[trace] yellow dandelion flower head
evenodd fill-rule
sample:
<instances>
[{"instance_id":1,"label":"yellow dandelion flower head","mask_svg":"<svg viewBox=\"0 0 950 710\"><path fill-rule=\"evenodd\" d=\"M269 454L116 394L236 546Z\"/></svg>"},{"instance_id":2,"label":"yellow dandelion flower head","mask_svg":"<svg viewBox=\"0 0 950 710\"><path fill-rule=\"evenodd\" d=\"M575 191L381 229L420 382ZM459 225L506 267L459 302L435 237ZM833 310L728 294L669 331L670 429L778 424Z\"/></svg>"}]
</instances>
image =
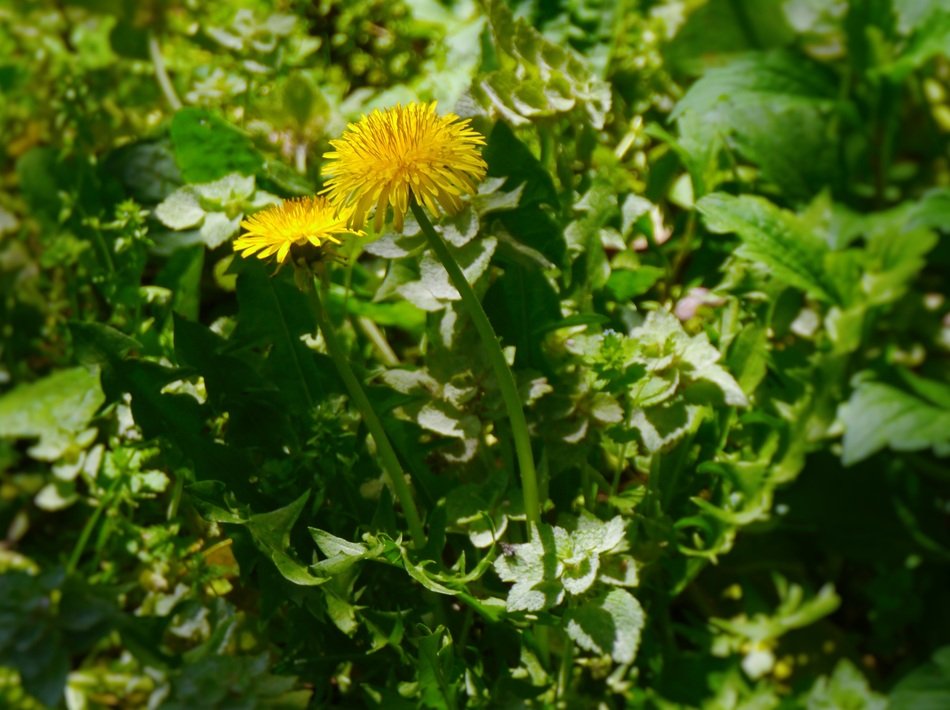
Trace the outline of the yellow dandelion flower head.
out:
<instances>
[{"instance_id":1,"label":"yellow dandelion flower head","mask_svg":"<svg viewBox=\"0 0 950 710\"><path fill-rule=\"evenodd\" d=\"M323 195L292 199L258 212L243 220L240 225L247 231L234 241L233 246L244 258L254 255L263 260L275 255L279 263L285 263L292 246L309 244L320 248L324 243L341 244L341 236L361 234L348 226L348 210L339 210Z\"/></svg>"},{"instance_id":2,"label":"yellow dandelion flower head","mask_svg":"<svg viewBox=\"0 0 950 710\"><path fill-rule=\"evenodd\" d=\"M437 216L440 208L451 213L461 209L463 195L473 193L488 169L477 148L485 143L483 137L469 125L469 120L450 113L440 117L436 112L436 102L427 104L413 103L406 106L397 105L384 111L376 110L347 127L340 139L330 142L334 150L323 155L327 160L323 170L328 179L324 191L335 204L352 210L351 225L362 228L371 209L375 208L374 228L381 230L388 206L393 206L394 226L400 232L411 200L415 200Z\"/></svg>"}]
</instances>

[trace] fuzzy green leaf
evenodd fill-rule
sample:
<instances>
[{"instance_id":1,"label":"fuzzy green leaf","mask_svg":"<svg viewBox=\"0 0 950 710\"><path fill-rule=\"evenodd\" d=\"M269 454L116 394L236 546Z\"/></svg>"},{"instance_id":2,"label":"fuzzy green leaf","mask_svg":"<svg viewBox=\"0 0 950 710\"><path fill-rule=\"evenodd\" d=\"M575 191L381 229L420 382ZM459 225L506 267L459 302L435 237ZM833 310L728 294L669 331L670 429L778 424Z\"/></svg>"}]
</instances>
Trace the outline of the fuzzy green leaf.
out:
<instances>
[{"instance_id":1,"label":"fuzzy green leaf","mask_svg":"<svg viewBox=\"0 0 950 710\"><path fill-rule=\"evenodd\" d=\"M845 430L842 460L846 466L856 463L887 447L900 451L914 451L932 448L938 454L950 454L950 409L931 402L887 384L866 380L859 383L851 397L842 407L841 418Z\"/></svg>"},{"instance_id":2,"label":"fuzzy green leaf","mask_svg":"<svg viewBox=\"0 0 950 710\"><path fill-rule=\"evenodd\" d=\"M21 385L0 396L0 437L19 438L37 438L38 442L29 451L34 457L50 461L58 459L73 443L78 435L86 429L90 421L105 399L100 387L98 370L81 367L58 371L36 382Z\"/></svg>"},{"instance_id":3,"label":"fuzzy green leaf","mask_svg":"<svg viewBox=\"0 0 950 710\"><path fill-rule=\"evenodd\" d=\"M628 592L622 589L613 589L578 607L570 609L565 615L567 633L581 648L596 653L610 656L616 663L627 664L632 663L639 647L641 634L645 623L645 616L639 601Z\"/></svg>"}]
</instances>

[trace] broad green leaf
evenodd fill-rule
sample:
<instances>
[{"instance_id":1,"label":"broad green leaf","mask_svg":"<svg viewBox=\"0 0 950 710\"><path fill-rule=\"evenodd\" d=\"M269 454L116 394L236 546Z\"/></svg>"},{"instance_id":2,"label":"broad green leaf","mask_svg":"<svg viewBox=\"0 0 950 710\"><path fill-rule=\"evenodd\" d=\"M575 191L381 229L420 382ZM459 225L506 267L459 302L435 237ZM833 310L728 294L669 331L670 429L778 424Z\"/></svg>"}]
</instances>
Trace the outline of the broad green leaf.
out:
<instances>
[{"instance_id":1,"label":"broad green leaf","mask_svg":"<svg viewBox=\"0 0 950 710\"><path fill-rule=\"evenodd\" d=\"M155 284L168 289L172 292L172 307L175 313L191 320L197 320L200 311L201 289L201 280L205 257L205 249L196 246L189 249L178 250L171 256L156 277Z\"/></svg>"},{"instance_id":2,"label":"broad green leaf","mask_svg":"<svg viewBox=\"0 0 950 710\"><path fill-rule=\"evenodd\" d=\"M143 140L124 146L112 152L106 160L105 168L118 178L138 202L146 204L160 202L181 185L183 179L175 162L171 142L167 137L160 140Z\"/></svg>"},{"instance_id":3,"label":"broad green leaf","mask_svg":"<svg viewBox=\"0 0 950 710\"><path fill-rule=\"evenodd\" d=\"M271 277L264 266L255 260L244 261L237 281L238 321L232 340L236 346L262 349L267 353L265 374L269 381L277 384L286 400L298 411L308 411L328 390L328 385L335 382L335 370L325 365L319 368L317 354L307 348L300 338L314 333L316 328L304 295L291 284L278 277Z\"/></svg>"},{"instance_id":4,"label":"broad green leaf","mask_svg":"<svg viewBox=\"0 0 950 710\"><path fill-rule=\"evenodd\" d=\"M99 381L99 370L80 367L57 371L38 381L21 385L0 396L0 437L17 438L38 438L37 442L30 450L32 456L43 460L54 461L61 457L76 441L105 400Z\"/></svg>"},{"instance_id":5,"label":"broad green leaf","mask_svg":"<svg viewBox=\"0 0 950 710\"><path fill-rule=\"evenodd\" d=\"M732 146L748 160L759 167L764 177L774 182L793 195L808 196L835 179L839 166L837 158L837 141L829 126L839 111L836 82L820 66L805 58L787 53L755 53L734 60L724 66L711 69L690 88L670 116L680 124L681 144L694 154L704 152L718 140ZM708 160L697 157L704 166Z\"/></svg>"},{"instance_id":6,"label":"broad green leaf","mask_svg":"<svg viewBox=\"0 0 950 710\"><path fill-rule=\"evenodd\" d=\"M783 10L788 0L707 0L703 3L678 7L674 5L660 6L655 11L667 19L667 32L676 30L676 34L664 49L665 64L676 71L695 76L711 65L716 66L732 57L765 47L783 46L793 39ZM826 4L835 0L816 0Z\"/></svg>"},{"instance_id":7,"label":"broad green leaf","mask_svg":"<svg viewBox=\"0 0 950 710\"><path fill-rule=\"evenodd\" d=\"M204 183L214 181L230 173L249 175L256 173L263 166L263 159L254 147L249 137L237 128L209 110L189 107L180 110L172 120L170 132L177 164L185 181L191 183Z\"/></svg>"},{"instance_id":8,"label":"broad green leaf","mask_svg":"<svg viewBox=\"0 0 950 710\"><path fill-rule=\"evenodd\" d=\"M841 408L840 417L844 427L844 444L842 460L846 466L856 463L887 447L900 451L914 451L932 448L939 455L950 455L950 409L938 406L893 386L865 379L858 383L850 398Z\"/></svg>"},{"instance_id":9,"label":"broad green leaf","mask_svg":"<svg viewBox=\"0 0 950 710\"><path fill-rule=\"evenodd\" d=\"M487 143L483 151L483 156L488 166L488 177L506 178L503 190L512 191L523 185L520 195L520 204L525 205L536 202L557 205L558 201L557 193L552 178L524 143L517 138L511 128L503 122L496 122L488 136Z\"/></svg>"},{"instance_id":10,"label":"broad green leaf","mask_svg":"<svg viewBox=\"0 0 950 710\"><path fill-rule=\"evenodd\" d=\"M708 228L715 233L735 233L743 240L743 246L738 255L764 265L777 277L822 300L834 302L839 300L838 289L825 272L825 260L829 253L827 245L813 233L804 228L797 216L781 209L763 198L745 195L738 197L716 192L701 199L696 206L705 218Z\"/></svg>"},{"instance_id":11,"label":"broad green leaf","mask_svg":"<svg viewBox=\"0 0 950 710\"><path fill-rule=\"evenodd\" d=\"M266 708L285 710L306 710L313 694L311 689L298 689L299 682L294 676L278 675L272 672L270 654L247 655L227 654L215 652L182 664L179 671L171 675L168 694L162 701L162 707L166 710L186 710L197 707L221 710L227 708L255 710Z\"/></svg>"},{"instance_id":12,"label":"broad green leaf","mask_svg":"<svg viewBox=\"0 0 950 710\"><path fill-rule=\"evenodd\" d=\"M581 648L597 654L608 655L617 663L630 664L635 659L645 621L644 611L636 598L624 589L614 588L577 607L569 609L565 615L567 633Z\"/></svg>"},{"instance_id":13,"label":"broad green leaf","mask_svg":"<svg viewBox=\"0 0 950 710\"><path fill-rule=\"evenodd\" d=\"M117 399L124 393L131 395L131 410L135 423L146 437L160 437L176 446L193 463L197 480L224 480L235 494L244 495L248 493L252 468L242 452L223 445L208 436L205 416L208 411L192 395L164 392L167 385L182 379L184 372L149 361L127 357L128 352L136 345L135 341L107 326L94 323L71 323L70 328L76 349L101 364L103 372L103 388L110 401Z\"/></svg>"},{"instance_id":14,"label":"broad green leaf","mask_svg":"<svg viewBox=\"0 0 950 710\"><path fill-rule=\"evenodd\" d=\"M619 269L613 269L604 287L614 300L621 302L627 302L636 297L646 293L664 276L665 270L658 267L648 266L641 266L635 270Z\"/></svg>"},{"instance_id":15,"label":"broad green leaf","mask_svg":"<svg viewBox=\"0 0 950 710\"><path fill-rule=\"evenodd\" d=\"M498 335L506 346L514 345L516 355L516 365L544 371L546 359L537 333L561 319L561 312L557 294L550 282L539 270L515 264L506 264L503 275L494 282L486 293L483 301L485 309Z\"/></svg>"},{"instance_id":16,"label":"broad green leaf","mask_svg":"<svg viewBox=\"0 0 950 710\"><path fill-rule=\"evenodd\" d=\"M892 690L886 706L891 710L940 710L950 704L950 647L945 646L934 652L931 661L912 671L902 678Z\"/></svg>"},{"instance_id":17,"label":"broad green leaf","mask_svg":"<svg viewBox=\"0 0 950 710\"><path fill-rule=\"evenodd\" d=\"M938 229L944 232L950 231L950 188L932 188L911 208L907 226L911 229L926 227Z\"/></svg>"},{"instance_id":18,"label":"broad green leaf","mask_svg":"<svg viewBox=\"0 0 950 710\"><path fill-rule=\"evenodd\" d=\"M750 326L742 329L729 348L727 362L730 372L735 374L737 383L744 393L751 394L766 376L769 357L769 344L768 333L764 327Z\"/></svg>"},{"instance_id":19,"label":"broad green leaf","mask_svg":"<svg viewBox=\"0 0 950 710\"><path fill-rule=\"evenodd\" d=\"M262 377L255 358L233 352L228 341L199 323L175 316L174 323L175 355L181 364L195 370L203 378L209 405L218 413L227 412L228 422L225 439L232 446L277 456L282 452L291 433L290 417L285 403L273 387L261 387L259 383Z\"/></svg>"},{"instance_id":20,"label":"broad green leaf","mask_svg":"<svg viewBox=\"0 0 950 710\"><path fill-rule=\"evenodd\" d=\"M904 382L917 394L929 402L943 409L950 410L950 383L927 379L909 370L901 369L898 373Z\"/></svg>"},{"instance_id":21,"label":"broad green leaf","mask_svg":"<svg viewBox=\"0 0 950 710\"><path fill-rule=\"evenodd\" d=\"M0 666L15 668L19 672L24 688L47 707L57 707L61 705L72 656L84 653L110 630L117 614L112 601L74 577L65 578L61 570L51 568L38 575L9 570L0 575Z\"/></svg>"}]
</instances>

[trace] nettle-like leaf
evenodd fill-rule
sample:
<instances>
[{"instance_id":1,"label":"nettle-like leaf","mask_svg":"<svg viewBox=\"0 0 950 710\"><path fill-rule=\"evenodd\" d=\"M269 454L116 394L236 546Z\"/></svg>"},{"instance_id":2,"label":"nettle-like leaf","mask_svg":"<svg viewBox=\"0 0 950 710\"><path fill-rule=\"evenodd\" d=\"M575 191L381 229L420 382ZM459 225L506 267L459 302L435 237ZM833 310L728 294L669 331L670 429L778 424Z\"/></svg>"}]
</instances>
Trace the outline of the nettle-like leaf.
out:
<instances>
[{"instance_id":1,"label":"nettle-like leaf","mask_svg":"<svg viewBox=\"0 0 950 710\"><path fill-rule=\"evenodd\" d=\"M505 546L503 555L497 558L494 564L496 572L503 581L514 583L508 594L507 607L510 612L521 611L535 612L559 606L568 595L579 596L591 591L597 582L613 586L635 586L637 582L636 564L632 557L623 553L627 550L623 520L618 516L605 522L585 512L578 520L573 532L557 526L542 525L532 528L532 539L526 543Z\"/></svg>"},{"instance_id":2,"label":"nettle-like leaf","mask_svg":"<svg viewBox=\"0 0 950 710\"><path fill-rule=\"evenodd\" d=\"M427 370L416 370L392 369L381 374L381 379L396 391L413 396L412 400L401 405L400 409L426 430L447 438L458 440L459 446L443 452L448 460L456 462L469 461L475 454L482 431L482 425L478 418L468 410L478 391L471 373L463 367L442 381Z\"/></svg>"},{"instance_id":3,"label":"nettle-like leaf","mask_svg":"<svg viewBox=\"0 0 950 710\"><path fill-rule=\"evenodd\" d=\"M502 118L515 126L581 109L585 111L592 125L598 129L603 128L611 102L610 87L594 75L585 62L570 49L550 42L522 18L515 18L507 5L500 0L487 0L485 4L491 30L502 67L485 75L473 87Z\"/></svg>"},{"instance_id":4,"label":"nettle-like leaf","mask_svg":"<svg viewBox=\"0 0 950 710\"><path fill-rule=\"evenodd\" d=\"M586 650L603 655L609 655L616 663L629 664L635 659L645 621L645 614L639 602L632 594L622 589L610 589L579 606L569 609L565 615L567 632L577 645Z\"/></svg>"},{"instance_id":5,"label":"nettle-like leaf","mask_svg":"<svg viewBox=\"0 0 950 710\"><path fill-rule=\"evenodd\" d=\"M654 453L672 446L696 426L703 404L713 404L719 398L726 406L748 406L747 397L731 373L720 364L721 355L704 333L690 336L676 317L665 311L650 312L644 323L626 336L614 332L573 339L572 347L591 367L592 387L610 392L625 404L627 425L638 432L647 452Z\"/></svg>"},{"instance_id":6,"label":"nettle-like leaf","mask_svg":"<svg viewBox=\"0 0 950 710\"><path fill-rule=\"evenodd\" d=\"M418 279L401 284L395 291L420 308L429 312L443 309L448 302L461 300L461 297L449 281L448 273L437 259L427 251L423 256L419 265ZM456 251L455 256L470 283L475 283L487 270L498 242L493 237L472 241Z\"/></svg>"},{"instance_id":7,"label":"nettle-like leaf","mask_svg":"<svg viewBox=\"0 0 950 710\"><path fill-rule=\"evenodd\" d=\"M414 220L407 218L403 233L387 235L365 247L369 253L388 259L396 259L374 297L379 301L396 294L424 311L432 312L444 309L451 302L462 299L449 280L448 274L438 260L427 251L422 251L425 240ZM467 209L460 214L447 220L440 229L450 244L450 248L470 283L475 283L487 272L498 242L493 236L474 240L478 230L478 221L473 210ZM419 260L402 258L422 252Z\"/></svg>"},{"instance_id":8,"label":"nettle-like leaf","mask_svg":"<svg viewBox=\"0 0 950 710\"><path fill-rule=\"evenodd\" d=\"M726 404L733 406L746 406L749 402L734 378L719 362L721 355L717 349L711 345L705 333L690 336L684 329L682 323L670 313L658 310L650 313L644 323L632 331L630 338L637 342L638 354L634 360L643 364L650 376L655 376L675 368L687 386L702 381L715 386L721 393Z\"/></svg>"},{"instance_id":9,"label":"nettle-like leaf","mask_svg":"<svg viewBox=\"0 0 950 710\"><path fill-rule=\"evenodd\" d=\"M651 454L668 449L681 440L690 432L694 430L699 421L699 407L687 404L681 401L660 404L646 409L635 409L628 420L628 425L638 431L645 450Z\"/></svg>"},{"instance_id":10,"label":"nettle-like leaf","mask_svg":"<svg viewBox=\"0 0 950 710\"><path fill-rule=\"evenodd\" d=\"M275 195L255 188L255 177L232 173L212 182L181 187L164 199L155 209L155 216L166 226L179 233L158 240L157 251L166 254L194 244L203 244L210 249L218 247L238 232L244 215L280 201Z\"/></svg>"},{"instance_id":11,"label":"nettle-like leaf","mask_svg":"<svg viewBox=\"0 0 950 710\"><path fill-rule=\"evenodd\" d=\"M845 465L857 463L886 447L899 451L917 451L932 448L937 455L950 456L950 397L944 384L917 378L917 395L859 374L857 385L849 400L841 406L840 418L844 426L844 437L842 459Z\"/></svg>"},{"instance_id":12,"label":"nettle-like leaf","mask_svg":"<svg viewBox=\"0 0 950 710\"><path fill-rule=\"evenodd\" d=\"M494 569L502 581L513 583L506 600L506 607L509 612L527 611L534 612L555 606L563 600L563 591L557 583L557 575L558 564L554 550L552 531L543 526L540 531L534 529L531 542L505 546L503 555L495 560Z\"/></svg>"}]
</instances>

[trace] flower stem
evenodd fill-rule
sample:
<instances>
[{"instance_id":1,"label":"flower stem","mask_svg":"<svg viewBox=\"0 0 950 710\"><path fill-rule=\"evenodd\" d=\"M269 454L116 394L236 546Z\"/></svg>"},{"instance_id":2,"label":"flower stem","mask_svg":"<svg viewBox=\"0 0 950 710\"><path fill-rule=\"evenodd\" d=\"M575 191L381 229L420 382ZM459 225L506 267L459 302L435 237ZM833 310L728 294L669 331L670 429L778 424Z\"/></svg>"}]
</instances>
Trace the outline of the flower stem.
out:
<instances>
[{"instance_id":1,"label":"flower stem","mask_svg":"<svg viewBox=\"0 0 950 710\"><path fill-rule=\"evenodd\" d=\"M537 478L526 420L514 377L505 358L499 341L477 296L443 240L418 204L413 200L411 207L413 213L435 254L446 270L479 334L498 382L510 422L515 449L520 469L525 512L529 524L540 524L540 507Z\"/></svg>"},{"instance_id":2,"label":"flower stem","mask_svg":"<svg viewBox=\"0 0 950 710\"><path fill-rule=\"evenodd\" d=\"M360 382L356 376L330 322L319 297L319 281L315 276L312 288L308 289L313 313L327 346L328 352L353 402L359 410L366 425L375 442L377 451L383 467L387 474L407 520L414 547L418 549L425 545L426 539L421 520L402 467L379 418L376 413Z\"/></svg>"}]
</instances>

